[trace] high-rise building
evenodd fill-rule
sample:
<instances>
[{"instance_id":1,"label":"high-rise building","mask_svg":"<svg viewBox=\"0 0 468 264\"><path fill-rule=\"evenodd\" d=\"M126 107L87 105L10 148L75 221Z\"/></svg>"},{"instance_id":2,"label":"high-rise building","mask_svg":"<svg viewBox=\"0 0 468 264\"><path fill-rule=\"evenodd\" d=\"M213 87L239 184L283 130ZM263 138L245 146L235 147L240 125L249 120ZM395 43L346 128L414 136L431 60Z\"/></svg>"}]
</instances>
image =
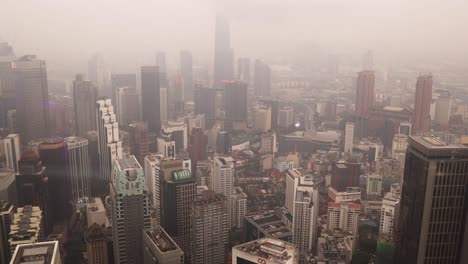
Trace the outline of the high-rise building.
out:
<instances>
[{"instance_id":1,"label":"high-rise building","mask_svg":"<svg viewBox=\"0 0 468 264\"><path fill-rule=\"evenodd\" d=\"M445 90L443 91L439 91L439 97L437 98L435 103L434 120L436 122L440 125L442 129L447 129L449 124L450 112L450 108L451 96L449 91Z\"/></svg>"},{"instance_id":2,"label":"high-rise building","mask_svg":"<svg viewBox=\"0 0 468 264\"><path fill-rule=\"evenodd\" d=\"M431 75L423 75L418 77L416 84L415 100L414 109L413 126L412 128L414 133L427 132L430 128L431 124L430 123L431 118L430 113L430 109L432 98L432 89L433 81Z\"/></svg>"},{"instance_id":3,"label":"high-rise building","mask_svg":"<svg viewBox=\"0 0 468 264\"><path fill-rule=\"evenodd\" d=\"M158 137L157 140L157 151L164 157L171 158L175 158L176 156L176 145L175 141L167 137Z\"/></svg>"},{"instance_id":4,"label":"high-rise building","mask_svg":"<svg viewBox=\"0 0 468 264\"><path fill-rule=\"evenodd\" d=\"M113 165L113 178L110 184L110 192L112 211L112 227L113 235L114 257L115 263L119 264L128 263L139 264L143 263L143 230L150 227L150 205L148 191L146 184L146 180L142 168L134 155L127 158L114 160Z\"/></svg>"},{"instance_id":5,"label":"high-rise building","mask_svg":"<svg viewBox=\"0 0 468 264\"><path fill-rule=\"evenodd\" d=\"M278 100L270 99L267 100L263 99L264 100L260 100L260 102L270 107L271 107L271 127L272 129L276 129L278 127L279 111L280 109ZM291 119L293 118L292 116Z\"/></svg>"},{"instance_id":6,"label":"high-rise building","mask_svg":"<svg viewBox=\"0 0 468 264\"><path fill-rule=\"evenodd\" d=\"M196 194L196 186L195 179L191 173L190 168L186 168L182 169L174 170L169 174L164 173L163 179L160 175L160 195L161 217L161 225L171 237L173 237L176 242L184 252L186 258L191 257L191 250L190 246L192 243L190 235L190 230L192 226L190 215L191 206Z\"/></svg>"},{"instance_id":7,"label":"high-rise building","mask_svg":"<svg viewBox=\"0 0 468 264\"><path fill-rule=\"evenodd\" d=\"M298 252L297 247L293 244L285 242L281 240L270 238L263 238L236 246L232 248L232 264L248 264L252 263L273 264L281 263L284 264L298 264Z\"/></svg>"},{"instance_id":8,"label":"high-rise building","mask_svg":"<svg viewBox=\"0 0 468 264\"><path fill-rule=\"evenodd\" d=\"M202 128L195 128L193 129L192 129L189 142L190 142L189 147L189 155L192 162L192 164L193 168L195 168L198 161L206 160L207 158L207 148L208 138L205 134ZM191 170L194 171L193 169Z\"/></svg>"},{"instance_id":9,"label":"high-rise building","mask_svg":"<svg viewBox=\"0 0 468 264\"><path fill-rule=\"evenodd\" d=\"M398 194L388 192L384 197L382 201L381 215L380 217L379 236L381 242L392 243L393 241L393 237L395 230L398 225L398 218L400 211L400 204L399 206L400 199L400 195Z\"/></svg>"},{"instance_id":10,"label":"high-rise building","mask_svg":"<svg viewBox=\"0 0 468 264\"><path fill-rule=\"evenodd\" d=\"M292 107L284 107L280 109L278 115L278 126L284 128L288 128L292 125L294 124L294 108Z\"/></svg>"},{"instance_id":11,"label":"high-rise building","mask_svg":"<svg viewBox=\"0 0 468 264\"><path fill-rule=\"evenodd\" d=\"M59 247L59 241L46 241L48 242L32 243L24 244L17 246L10 263L11 264L34 263L38 261L43 264L61 264L62 262Z\"/></svg>"},{"instance_id":12,"label":"high-rise building","mask_svg":"<svg viewBox=\"0 0 468 264\"><path fill-rule=\"evenodd\" d=\"M157 264L161 263L168 264L184 264L184 253L171 237L166 233L164 229L160 227L145 230L143 235L144 241L144 260L143 264Z\"/></svg>"},{"instance_id":13,"label":"high-rise building","mask_svg":"<svg viewBox=\"0 0 468 264\"><path fill-rule=\"evenodd\" d=\"M217 15L215 26L215 36L214 59L214 67L213 72L214 76L213 85L216 88L220 88L223 80L233 80L233 52L231 48L230 41L230 30L228 21L223 17Z\"/></svg>"},{"instance_id":14,"label":"high-rise building","mask_svg":"<svg viewBox=\"0 0 468 264\"><path fill-rule=\"evenodd\" d=\"M360 205L355 203L340 203L328 202L328 230L341 229L350 232L355 237L357 237L360 209Z\"/></svg>"},{"instance_id":15,"label":"high-rise building","mask_svg":"<svg viewBox=\"0 0 468 264\"><path fill-rule=\"evenodd\" d=\"M234 187L235 169L235 165L233 159L229 157L221 157L219 156L214 158L214 167L213 178L211 181L213 190L217 193L222 193L226 198L230 198L233 193ZM231 216L231 206L228 202L228 208L229 216Z\"/></svg>"},{"instance_id":16,"label":"high-rise building","mask_svg":"<svg viewBox=\"0 0 468 264\"><path fill-rule=\"evenodd\" d=\"M166 53L161 51L156 53L156 65L159 69L160 79L160 83L161 87L168 87L167 71L166 66Z\"/></svg>"},{"instance_id":17,"label":"high-rise building","mask_svg":"<svg viewBox=\"0 0 468 264\"><path fill-rule=\"evenodd\" d=\"M43 226L44 224L42 216L42 212L40 208L36 206L27 206L18 208L11 222L10 231L9 242L11 254L13 255L12 259L16 259L14 254L15 250L19 245L35 243L44 241L45 235Z\"/></svg>"},{"instance_id":18,"label":"high-rise building","mask_svg":"<svg viewBox=\"0 0 468 264\"><path fill-rule=\"evenodd\" d=\"M51 136L69 136L73 134L73 126L71 125L74 118L73 115L73 102L71 98L67 96L60 97L56 96L52 99L49 99L49 103L48 107L50 120L50 126L49 130Z\"/></svg>"},{"instance_id":19,"label":"high-rise building","mask_svg":"<svg viewBox=\"0 0 468 264\"><path fill-rule=\"evenodd\" d=\"M346 187L360 187L359 182L361 171L361 167L359 163L347 163L340 161L333 164L331 170L331 185L336 191L341 192L346 191Z\"/></svg>"},{"instance_id":20,"label":"high-rise building","mask_svg":"<svg viewBox=\"0 0 468 264\"><path fill-rule=\"evenodd\" d=\"M97 88L99 96L104 96L111 97L111 93L109 83L110 85L110 73L106 67L103 56L100 54L94 54L88 62L88 78Z\"/></svg>"},{"instance_id":21,"label":"high-rise building","mask_svg":"<svg viewBox=\"0 0 468 264\"><path fill-rule=\"evenodd\" d=\"M237 81L224 81L224 103L225 117L228 122L247 122L247 84Z\"/></svg>"},{"instance_id":22,"label":"high-rise building","mask_svg":"<svg viewBox=\"0 0 468 264\"><path fill-rule=\"evenodd\" d=\"M191 264L209 264L226 263L225 259L228 242L229 225L228 202L227 198L222 193L216 193L210 190L204 190L194 201L191 210L191 221L193 225L191 230L192 246L191 250L192 254L191 259Z\"/></svg>"},{"instance_id":23,"label":"high-rise building","mask_svg":"<svg viewBox=\"0 0 468 264\"><path fill-rule=\"evenodd\" d=\"M176 148L176 152L184 151L187 149L188 145L188 131L187 124L183 121L168 121L162 128L161 133L163 137L167 137L174 141L175 141Z\"/></svg>"},{"instance_id":24,"label":"high-rise building","mask_svg":"<svg viewBox=\"0 0 468 264\"><path fill-rule=\"evenodd\" d=\"M64 140L67 146L67 150L68 162L67 166L69 181L71 185L71 193L73 201L76 202L83 198L89 198L91 195L90 179L91 177L89 168L91 164L89 160L88 145L88 139L82 138L71 136L73 137L66 137Z\"/></svg>"},{"instance_id":25,"label":"high-rise building","mask_svg":"<svg viewBox=\"0 0 468 264\"><path fill-rule=\"evenodd\" d=\"M190 101L193 100L194 96L193 91L194 87L193 86L193 73L192 58L192 54L189 52L191 51L183 50L180 53L180 73L182 78L183 84L183 88L184 100Z\"/></svg>"},{"instance_id":26,"label":"high-rise building","mask_svg":"<svg viewBox=\"0 0 468 264\"><path fill-rule=\"evenodd\" d=\"M117 119L121 127L126 127L133 122L139 120L139 94L135 88L125 87L121 87L117 89L117 99L116 103L117 115Z\"/></svg>"},{"instance_id":27,"label":"high-rise building","mask_svg":"<svg viewBox=\"0 0 468 264\"><path fill-rule=\"evenodd\" d=\"M376 174L371 174L367 176L367 183L366 187L367 191L367 195L376 195L379 197L381 197L382 193L382 175Z\"/></svg>"},{"instance_id":28,"label":"high-rise building","mask_svg":"<svg viewBox=\"0 0 468 264\"><path fill-rule=\"evenodd\" d=\"M110 253L109 246L109 232L106 226L101 226L95 223L94 223L89 226L86 232L85 236L88 260L88 264L109 264L110 262L109 251Z\"/></svg>"},{"instance_id":29,"label":"high-rise building","mask_svg":"<svg viewBox=\"0 0 468 264\"><path fill-rule=\"evenodd\" d=\"M195 96L194 100L195 106L195 114L204 114L209 127L215 122L216 118L216 104L217 90L215 89L200 86L195 89Z\"/></svg>"},{"instance_id":30,"label":"high-rise building","mask_svg":"<svg viewBox=\"0 0 468 264\"><path fill-rule=\"evenodd\" d=\"M19 135L17 134L10 134L3 140L4 142L4 148L6 159L6 167L16 172L17 173L19 172L18 163L19 160L21 156L20 142Z\"/></svg>"},{"instance_id":31,"label":"high-rise building","mask_svg":"<svg viewBox=\"0 0 468 264\"><path fill-rule=\"evenodd\" d=\"M168 120L168 97L168 88L164 87L161 87L160 90L160 117L161 123L167 122Z\"/></svg>"},{"instance_id":32,"label":"high-rise building","mask_svg":"<svg viewBox=\"0 0 468 264\"><path fill-rule=\"evenodd\" d=\"M246 194L241 187L235 187L233 193L230 197L231 207L232 212L231 213L231 226L237 228L243 228L244 224L244 216L246 215L247 209L247 198L248 198Z\"/></svg>"},{"instance_id":33,"label":"high-rise building","mask_svg":"<svg viewBox=\"0 0 468 264\"><path fill-rule=\"evenodd\" d=\"M11 254L9 243L9 236L11 229L11 223L13 219L14 215L14 206L5 201L1 200L0 203L0 263L6 263L10 260Z\"/></svg>"},{"instance_id":34,"label":"high-rise building","mask_svg":"<svg viewBox=\"0 0 468 264\"><path fill-rule=\"evenodd\" d=\"M141 101L142 109L142 120L148 123L149 132L152 133L159 134L161 129L160 110L160 88L159 71L158 67L154 66L142 66L141 69L141 93L142 103Z\"/></svg>"},{"instance_id":35,"label":"high-rise building","mask_svg":"<svg viewBox=\"0 0 468 264\"><path fill-rule=\"evenodd\" d=\"M257 96L262 97L266 97L270 96L271 90L271 70L269 66L261 60L257 59L255 62L254 69L254 94Z\"/></svg>"},{"instance_id":36,"label":"high-rise building","mask_svg":"<svg viewBox=\"0 0 468 264\"><path fill-rule=\"evenodd\" d=\"M97 90L95 86L89 81L84 80L83 75L77 75L73 83L73 94L74 114L75 134L81 137L85 136L88 131L96 130L96 118L95 103L97 100Z\"/></svg>"},{"instance_id":37,"label":"high-rise building","mask_svg":"<svg viewBox=\"0 0 468 264\"><path fill-rule=\"evenodd\" d=\"M400 213L397 231L395 261L399 263L465 263L468 259L468 251L464 250L468 242L468 232L466 228L468 208L467 204L468 192L468 147L465 145L449 144L435 137L427 136L410 136L406 157L402 192L400 203Z\"/></svg>"},{"instance_id":38,"label":"high-rise building","mask_svg":"<svg viewBox=\"0 0 468 264\"><path fill-rule=\"evenodd\" d=\"M130 73L123 73L117 74L113 73L111 76L112 98L111 98L113 102L117 102L117 92L118 88L125 87L127 87L131 89L137 89L137 78L136 74Z\"/></svg>"},{"instance_id":39,"label":"high-rise building","mask_svg":"<svg viewBox=\"0 0 468 264\"><path fill-rule=\"evenodd\" d=\"M345 127L344 146L344 152L347 153L352 153L353 151L354 132L354 125L353 123L347 122Z\"/></svg>"},{"instance_id":40,"label":"high-rise building","mask_svg":"<svg viewBox=\"0 0 468 264\"><path fill-rule=\"evenodd\" d=\"M250 83L250 65L251 63L249 58L244 58L240 57L242 58L238 58L238 64L237 79L242 81L246 83Z\"/></svg>"},{"instance_id":41,"label":"high-rise building","mask_svg":"<svg viewBox=\"0 0 468 264\"><path fill-rule=\"evenodd\" d=\"M140 163L143 164L145 156L149 154L149 147L148 130L148 126L146 122L138 121L140 122L135 122L129 125L129 134L130 140L129 138L130 153L135 156Z\"/></svg>"},{"instance_id":42,"label":"high-rise building","mask_svg":"<svg viewBox=\"0 0 468 264\"><path fill-rule=\"evenodd\" d=\"M100 164L100 179L106 181L110 181L111 179L112 164L114 160L122 158L122 143L119 137L119 131L118 124L114 110L110 99L97 100L97 109L98 149Z\"/></svg>"},{"instance_id":43,"label":"high-rise building","mask_svg":"<svg viewBox=\"0 0 468 264\"><path fill-rule=\"evenodd\" d=\"M33 139L42 138L49 136L49 123L48 96L47 74L45 61L39 60L33 55L23 57L11 64L16 75L16 108L17 130L20 134L21 138L24 142L28 142Z\"/></svg>"},{"instance_id":44,"label":"high-rise building","mask_svg":"<svg viewBox=\"0 0 468 264\"><path fill-rule=\"evenodd\" d=\"M264 133L261 135L260 148L259 152L261 153L270 154L276 154L278 150L277 147L277 139L276 134L275 132L271 132L269 133Z\"/></svg>"},{"instance_id":45,"label":"high-rise building","mask_svg":"<svg viewBox=\"0 0 468 264\"><path fill-rule=\"evenodd\" d=\"M355 111L360 116L367 114L373 106L375 100L374 85L375 79L375 75L373 71L365 70L367 71L362 71L358 73L356 94Z\"/></svg>"},{"instance_id":46,"label":"high-rise building","mask_svg":"<svg viewBox=\"0 0 468 264\"><path fill-rule=\"evenodd\" d=\"M259 105L256 109L254 126L255 124L255 129L260 132L265 132L270 131L271 127L272 110L270 106Z\"/></svg>"}]
</instances>

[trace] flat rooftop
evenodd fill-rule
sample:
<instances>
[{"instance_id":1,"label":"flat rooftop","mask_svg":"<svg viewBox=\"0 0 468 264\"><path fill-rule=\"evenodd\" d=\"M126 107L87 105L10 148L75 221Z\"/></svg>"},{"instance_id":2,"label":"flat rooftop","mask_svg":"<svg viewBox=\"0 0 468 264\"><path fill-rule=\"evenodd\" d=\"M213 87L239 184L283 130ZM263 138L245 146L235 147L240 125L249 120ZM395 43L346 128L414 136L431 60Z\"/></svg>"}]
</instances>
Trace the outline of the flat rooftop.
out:
<instances>
[{"instance_id":1,"label":"flat rooftop","mask_svg":"<svg viewBox=\"0 0 468 264\"><path fill-rule=\"evenodd\" d=\"M145 235L149 238L151 239L151 240L161 252L168 252L181 249L178 246L166 232L161 228L156 228L154 229L150 229L145 231Z\"/></svg>"},{"instance_id":2,"label":"flat rooftop","mask_svg":"<svg viewBox=\"0 0 468 264\"><path fill-rule=\"evenodd\" d=\"M141 169L141 166L135 157L134 155L121 159L116 160L116 163L120 170L135 169Z\"/></svg>"},{"instance_id":3,"label":"flat rooftop","mask_svg":"<svg viewBox=\"0 0 468 264\"><path fill-rule=\"evenodd\" d=\"M56 254L59 254L58 249L58 241L49 241L51 242L46 242L31 244L24 244L16 246L15 252L10 263L11 264L55 264Z\"/></svg>"},{"instance_id":4,"label":"flat rooftop","mask_svg":"<svg viewBox=\"0 0 468 264\"><path fill-rule=\"evenodd\" d=\"M280 263L295 263L295 256L297 255L297 251L296 247L292 244L280 240L269 238L263 238L236 246L234 249L243 253L248 256L256 258L263 258L269 262Z\"/></svg>"},{"instance_id":5,"label":"flat rooftop","mask_svg":"<svg viewBox=\"0 0 468 264\"><path fill-rule=\"evenodd\" d=\"M283 238L292 235L291 230L283 223L282 219L277 216L272 210L267 210L269 211L258 212L251 214L245 216L245 219L252 224L256 226L259 230L261 232L268 235L273 238Z\"/></svg>"},{"instance_id":6,"label":"flat rooftop","mask_svg":"<svg viewBox=\"0 0 468 264\"><path fill-rule=\"evenodd\" d=\"M450 156L448 157L456 156L468 158L468 146L461 144L450 144L444 141L437 137L433 136L421 136L410 136L409 138L408 145L417 150L421 152L427 156L437 157Z\"/></svg>"}]
</instances>

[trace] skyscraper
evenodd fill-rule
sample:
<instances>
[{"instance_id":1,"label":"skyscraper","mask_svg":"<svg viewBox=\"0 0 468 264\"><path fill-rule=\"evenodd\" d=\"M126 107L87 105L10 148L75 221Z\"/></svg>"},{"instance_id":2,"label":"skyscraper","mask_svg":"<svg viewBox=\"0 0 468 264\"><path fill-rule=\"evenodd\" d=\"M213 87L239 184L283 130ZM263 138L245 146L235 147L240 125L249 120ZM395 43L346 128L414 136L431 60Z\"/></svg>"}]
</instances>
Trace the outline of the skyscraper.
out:
<instances>
[{"instance_id":1,"label":"skyscraper","mask_svg":"<svg viewBox=\"0 0 468 264\"><path fill-rule=\"evenodd\" d=\"M121 127L126 127L133 122L140 120L139 115L140 110L139 101L139 94L135 88L126 87L122 87L117 89L117 99L116 104L117 108L117 119Z\"/></svg>"},{"instance_id":2,"label":"skyscraper","mask_svg":"<svg viewBox=\"0 0 468 264\"><path fill-rule=\"evenodd\" d=\"M16 84L16 107L17 129L21 136L22 142L28 142L33 139L47 137L49 134L49 115L48 106L49 102L48 97L48 91L46 67L45 61L39 60L33 55L29 55L21 58L17 61L13 62L13 67L17 77Z\"/></svg>"},{"instance_id":3,"label":"skyscraper","mask_svg":"<svg viewBox=\"0 0 468 264\"><path fill-rule=\"evenodd\" d=\"M159 69L160 79L160 83L161 87L168 87L167 73L166 64L166 53L161 51L156 53L156 65Z\"/></svg>"},{"instance_id":4,"label":"skyscraper","mask_svg":"<svg viewBox=\"0 0 468 264\"><path fill-rule=\"evenodd\" d=\"M199 86L195 90L195 96L194 100L195 106L195 114L204 114L209 128L215 121L216 117L216 104L217 90L211 88Z\"/></svg>"},{"instance_id":5,"label":"skyscraper","mask_svg":"<svg viewBox=\"0 0 468 264\"><path fill-rule=\"evenodd\" d=\"M213 178L211 181L212 185L212 189L217 193L222 193L229 200L234 191L235 166L233 160L229 157L214 157L214 171L212 176ZM232 214L231 208L231 204L229 201L228 206L229 222L230 222Z\"/></svg>"},{"instance_id":6,"label":"skyscraper","mask_svg":"<svg viewBox=\"0 0 468 264\"><path fill-rule=\"evenodd\" d=\"M215 39L214 62L214 67L213 71L214 75L214 79L213 86L216 88L220 88L223 80L233 80L233 52L230 45L230 30L228 21L223 17L217 15L215 25Z\"/></svg>"},{"instance_id":7,"label":"skyscraper","mask_svg":"<svg viewBox=\"0 0 468 264\"><path fill-rule=\"evenodd\" d=\"M11 229L10 225L13 219L14 213L14 206L5 201L1 200L0 203L0 263L7 263L10 259L11 254L8 240Z\"/></svg>"},{"instance_id":8,"label":"skyscraper","mask_svg":"<svg viewBox=\"0 0 468 264\"><path fill-rule=\"evenodd\" d=\"M21 154L19 134L9 134L4 140L4 146L6 158L6 167L16 172L17 174L19 171L18 164Z\"/></svg>"},{"instance_id":9,"label":"skyscraper","mask_svg":"<svg viewBox=\"0 0 468 264\"><path fill-rule=\"evenodd\" d=\"M205 134L202 128L195 128L193 129L192 129L189 142L190 142L189 147L189 155L192 162L192 171L196 171L193 169L195 168L198 161L206 160L207 158L207 152L206 147L207 149L208 138Z\"/></svg>"},{"instance_id":10,"label":"skyscraper","mask_svg":"<svg viewBox=\"0 0 468 264\"><path fill-rule=\"evenodd\" d=\"M375 79L375 75L373 71L362 71L358 73L357 82L356 97L355 108L355 112L359 115L364 115L368 113L370 109L373 105L375 100L374 85Z\"/></svg>"},{"instance_id":11,"label":"skyscraper","mask_svg":"<svg viewBox=\"0 0 468 264\"><path fill-rule=\"evenodd\" d=\"M353 123L347 122L345 127L344 146L344 152L347 153L352 153L353 151L354 130L354 125Z\"/></svg>"},{"instance_id":12,"label":"skyscraper","mask_svg":"<svg viewBox=\"0 0 468 264\"><path fill-rule=\"evenodd\" d=\"M67 146L68 156L68 163L67 167L69 179L69 183L71 184L72 198L74 202L76 202L83 198L88 198L91 196L90 177L91 179L90 170L91 164L89 159L88 146L88 139L73 136L71 137L66 137L64 140Z\"/></svg>"},{"instance_id":13,"label":"skyscraper","mask_svg":"<svg viewBox=\"0 0 468 264\"><path fill-rule=\"evenodd\" d=\"M149 154L149 147L148 130L148 126L146 122L138 121L140 122L135 122L129 125L129 139L130 153L135 156L140 163L143 164L145 156Z\"/></svg>"},{"instance_id":14,"label":"skyscraper","mask_svg":"<svg viewBox=\"0 0 468 264\"><path fill-rule=\"evenodd\" d=\"M160 87L159 72L158 67L154 66L142 66L141 69L141 87L142 109L142 120L148 123L149 132L152 133L159 134L161 129L160 114Z\"/></svg>"},{"instance_id":15,"label":"skyscraper","mask_svg":"<svg viewBox=\"0 0 468 264\"><path fill-rule=\"evenodd\" d=\"M238 64L237 79L242 81L246 83L250 83L250 65L251 63L249 58L238 58Z\"/></svg>"},{"instance_id":16,"label":"skyscraper","mask_svg":"<svg viewBox=\"0 0 468 264\"><path fill-rule=\"evenodd\" d=\"M243 123L246 125L248 113L247 106L247 96L248 98L247 89L247 84L237 81L223 81L224 87L224 102L225 118L227 122L232 123L235 128L235 123Z\"/></svg>"},{"instance_id":17,"label":"skyscraper","mask_svg":"<svg viewBox=\"0 0 468 264\"><path fill-rule=\"evenodd\" d=\"M212 190L205 190L194 200L191 210L191 221L193 224L191 231L192 244L191 242L192 264L212 264L225 263L225 255L227 248L228 242L229 222L228 209L227 205L229 202L223 194L213 192Z\"/></svg>"},{"instance_id":18,"label":"skyscraper","mask_svg":"<svg viewBox=\"0 0 468 264\"><path fill-rule=\"evenodd\" d=\"M118 124L110 98L105 100L97 100L97 109L98 149L100 164L100 179L104 181L111 181L112 164L114 160L122 158L122 142L120 141Z\"/></svg>"},{"instance_id":19,"label":"skyscraper","mask_svg":"<svg viewBox=\"0 0 468 264\"><path fill-rule=\"evenodd\" d=\"M97 90L95 86L89 81L85 81L82 75L77 75L73 83L73 99L74 109L75 133L77 136L84 137L88 131L96 130L96 118L95 103L97 100Z\"/></svg>"},{"instance_id":20,"label":"skyscraper","mask_svg":"<svg viewBox=\"0 0 468 264\"><path fill-rule=\"evenodd\" d=\"M117 89L123 87L127 87L135 89L137 89L137 78L136 74L130 73L123 73L115 74L115 73L111 75L112 99L113 102L117 102Z\"/></svg>"},{"instance_id":21,"label":"skyscraper","mask_svg":"<svg viewBox=\"0 0 468 264\"><path fill-rule=\"evenodd\" d=\"M111 92L109 88L110 74L106 68L102 55L97 53L98 54L94 54L88 62L88 77L91 82L97 87L98 93L101 96L106 96L111 97Z\"/></svg>"},{"instance_id":22,"label":"skyscraper","mask_svg":"<svg viewBox=\"0 0 468 264\"><path fill-rule=\"evenodd\" d=\"M413 125L412 129L414 133L427 132L430 128L430 122L431 118L430 113L430 109L432 98L432 87L433 81L431 75L423 75L418 77L416 85L414 112Z\"/></svg>"},{"instance_id":23,"label":"skyscraper","mask_svg":"<svg viewBox=\"0 0 468 264\"><path fill-rule=\"evenodd\" d=\"M193 75L192 54L188 51L183 49L180 53L180 73L182 78L183 84L183 88L184 100L191 101L192 101L194 97L193 90Z\"/></svg>"},{"instance_id":24,"label":"skyscraper","mask_svg":"<svg viewBox=\"0 0 468 264\"><path fill-rule=\"evenodd\" d=\"M468 253L465 249L468 242L468 232L466 228L468 208L467 204L468 194L468 146L462 145L448 144L438 138L422 136L410 136L407 150L402 193L400 203L400 211L399 222L397 232L395 261L399 263L465 263L468 259Z\"/></svg>"},{"instance_id":25,"label":"skyscraper","mask_svg":"<svg viewBox=\"0 0 468 264\"><path fill-rule=\"evenodd\" d=\"M257 59L255 62L254 71L254 94L257 96L262 97L266 97L270 96L271 90L271 71L270 67L261 60Z\"/></svg>"},{"instance_id":26,"label":"skyscraper","mask_svg":"<svg viewBox=\"0 0 468 264\"><path fill-rule=\"evenodd\" d=\"M127 158L114 160L113 167L113 178L110 184L110 191L112 211L112 225L113 237L114 255L115 263L120 264L139 264L143 263L143 231L151 225L150 221L149 198L145 177L142 168L134 156L131 156Z\"/></svg>"}]
</instances>

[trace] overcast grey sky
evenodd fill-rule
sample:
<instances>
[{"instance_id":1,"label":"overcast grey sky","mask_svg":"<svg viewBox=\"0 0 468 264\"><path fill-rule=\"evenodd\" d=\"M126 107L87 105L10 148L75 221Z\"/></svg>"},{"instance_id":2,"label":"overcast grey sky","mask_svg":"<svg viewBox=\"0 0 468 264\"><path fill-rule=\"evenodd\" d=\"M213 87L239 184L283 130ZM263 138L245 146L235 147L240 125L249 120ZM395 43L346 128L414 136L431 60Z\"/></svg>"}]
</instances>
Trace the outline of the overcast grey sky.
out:
<instances>
[{"instance_id":1,"label":"overcast grey sky","mask_svg":"<svg viewBox=\"0 0 468 264\"><path fill-rule=\"evenodd\" d=\"M78 61L98 51L112 57L120 56L126 58L152 56L157 49L175 52L181 49L189 49L203 57L212 58L214 17L219 12L231 20L232 45L237 55L262 56L272 53L290 52L300 46L317 45L331 52L355 52L369 48L378 52L407 53L411 52L467 55L468 48L468 1L464 0L165 0L0 0L0 38L13 44L18 53L35 53L44 58L59 61Z\"/></svg>"}]
</instances>

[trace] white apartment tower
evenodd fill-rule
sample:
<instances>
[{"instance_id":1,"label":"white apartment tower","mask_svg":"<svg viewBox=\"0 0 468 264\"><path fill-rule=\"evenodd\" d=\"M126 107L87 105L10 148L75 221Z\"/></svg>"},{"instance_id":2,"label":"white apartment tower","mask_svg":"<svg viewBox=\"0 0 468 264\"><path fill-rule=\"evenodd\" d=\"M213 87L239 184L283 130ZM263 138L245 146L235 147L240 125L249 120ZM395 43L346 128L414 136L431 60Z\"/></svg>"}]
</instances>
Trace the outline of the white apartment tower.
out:
<instances>
[{"instance_id":1,"label":"white apartment tower","mask_svg":"<svg viewBox=\"0 0 468 264\"><path fill-rule=\"evenodd\" d=\"M354 130L354 124L347 121L345 129L344 148L344 152L347 153L351 153L353 152L353 148Z\"/></svg>"},{"instance_id":2,"label":"white apartment tower","mask_svg":"<svg viewBox=\"0 0 468 264\"><path fill-rule=\"evenodd\" d=\"M16 172L19 172L18 166L18 162L20 158L21 154L19 135L20 134L9 134L4 140L4 146L6 157L6 167Z\"/></svg>"},{"instance_id":3,"label":"white apartment tower","mask_svg":"<svg viewBox=\"0 0 468 264\"><path fill-rule=\"evenodd\" d=\"M213 178L211 182L213 190L217 193L222 193L226 198L230 198L233 193L234 188L235 166L232 158L228 157L214 157L214 169ZM231 207L231 203L228 203L229 220L231 220L232 214Z\"/></svg>"},{"instance_id":4,"label":"white apartment tower","mask_svg":"<svg viewBox=\"0 0 468 264\"><path fill-rule=\"evenodd\" d=\"M332 231L337 228L350 232L356 237L357 237L359 218L360 208L360 204L350 203L340 203L328 202L328 229Z\"/></svg>"}]
</instances>

